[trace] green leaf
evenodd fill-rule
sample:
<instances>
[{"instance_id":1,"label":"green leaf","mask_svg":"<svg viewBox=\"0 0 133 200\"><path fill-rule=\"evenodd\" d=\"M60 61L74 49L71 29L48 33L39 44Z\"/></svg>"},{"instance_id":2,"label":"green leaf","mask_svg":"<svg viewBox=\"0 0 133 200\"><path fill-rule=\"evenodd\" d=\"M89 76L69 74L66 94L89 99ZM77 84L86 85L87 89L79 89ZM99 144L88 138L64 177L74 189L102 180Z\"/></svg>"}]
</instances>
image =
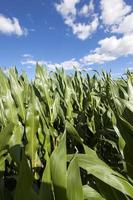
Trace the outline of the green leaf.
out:
<instances>
[{"instance_id":1,"label":"green leaf","mask_svg":"<svg viewBox=\"0 0 133 200\"><path fill-rule=\"evenodd\" d=\"M32 166L33 168L41 165L39 157L37 152L38 148L38 144L37 133L39 125L39 116L37 108L37 105L35 100L34 93L31 94L31 99L30 103L28 107L26 118L26 135L28 142L26 146L26 154L30 157L32 164Z\"/></svg>"},{"instance_id":2,"label":"green leaf","mask_svg":"<svg viewBox=\"0 0 133 200\"><path fill-rule=\"evenodd\" d=\"M66 200L66 187L67 183L66 164L67 159L66 158L66 134L64 133L59 142L59 144L55 149L52 154L50 160L51 170L52 180L54 188L55 198L56 200L60 200L61 199Z\"/></svg>"},{"instance_id":3,"label":"green leaf","mask_svg":"<svg viewBox=\"0 0 133 200\"><path fill-rule=\"evenodd\" d=\"M82 144L82 139L79 135L77 131L74 127L70 122L66 121L66 131L76 139L76 140Z\"/></svg>"},{"instance_id":4,"label":"green leaf","mask_svg":"<svg viewBox=\"0 0 133 200\"><path fill-rule=\"evenodd\" d=\"M77 157L76 154L70 163L68 168L67 177L67 194L68 200L82 200L84 199L83 196L82 184L80 174L77 158L75 157Z\"/></svg>"},{"instance_id":5,"label":"green leaf","mask_svg":"<svg viewBox=\"0 0 133 200\"><path fill-rule=\"evenodd\" d=\"M18 123L15 125L12 136L10 139L10 143L9 141L10 147L16 145L21 145L22 143L22 139L24 131L24 129L21 123L20 122L19 120Z\"/></svg>"},{"instance_id":6,"label":"green leaf","mask_svg":"<svg viewBox=\"0 0 133 200\"><path fill-rule=\"evenodd\" d=\"M85 185L83 186L84 200L105 200L96 190L91 187L87 185Z\"/></svg>"},{"instance_id":7,"label":"green leaf","mask_svg":"<svg viewBox=\"0 0 133 200\"><path fill-rule=\"evenodd\" d=\"M24 151L22 154L22 160L20 165L19 174L16 187L15 193L14 200L32 200L32 176L30 168L29 168L27 160L24 154Z\"/></svg>"},{"instance_id":8,"label":"green leaf","mask_svg":"<svg viewBox=\"0 0 133 200\"><path fill-rule=\"evenodd\" d=\"M124 154L127 168L128 174L133 180L133 159L132 155L133 139L133 126L127 121L122 117L118 117L117 120L117 125L120 132L125 141L126 144L124 150Z\"/></svg>"},{"instance_id":9,"label":"green leaf","mask_svg":"<svg viewBox=\"0 0 133 200\"><path fill-rule=\"evenodd\" d=\"M42 178L41 185L39 193L39 200L47 199L48 200L52 200L53 198L52 186L51 177L50 165L50 161L47 151L46 152L45 158L46 160L46 164L43 174Z\"/></svg>"},{"instance_id":10,"label":"green leaf","mask_svg":"<svg viewBox=\"0 0 133 200\"><path fill-rule=\"evenodd\" d=\"M87 171L88 173L93 175L104 182L117 190L121 191L122 193L127 195L131 197L133 197L133 187L127 179L119 173L111 169L110 167L97 157L96 153L92 150L87 147L86 146L87 151L85 152L88 154L79 154L77 155L79 166Z\"/></svg>"},{"instance_id":11,"label":"green leaf","mask_svg":"<svg viewBox=\"0 0 133 200\"><path fill-rule=\"evenodd\" d=\"M10 80L11 92L15 102L18 107L18 112L23 121L25 121L25 111L24 102L24 98L23 94L24 92L23 88L20 84L18 80L18 78L17 71L14 69L10 69L10 73L9 74Z\"/></svg>"},{"instance_id":12,"label":"green leaf","mask_svg":"<svg viewBox=\"0 0 133 200\"><path fill-rule=\"evenodd\" d=\"M128 92L129 100L132 101L133 101L133 87L130 76L128 79Z\"/></svg>"},{"instance_id":13,"label":"green leaf","mask_svg":"<svg viewBox=\"0 0 133 200\"><path fill-rule=\"evenodd\" d=\"M9 140L11 137L13 133L13 129L14 127L13 123L10 122L5 128L4 127L0 134L0 151L4 149L8 144Z\"/></svg>"}]
</instances>

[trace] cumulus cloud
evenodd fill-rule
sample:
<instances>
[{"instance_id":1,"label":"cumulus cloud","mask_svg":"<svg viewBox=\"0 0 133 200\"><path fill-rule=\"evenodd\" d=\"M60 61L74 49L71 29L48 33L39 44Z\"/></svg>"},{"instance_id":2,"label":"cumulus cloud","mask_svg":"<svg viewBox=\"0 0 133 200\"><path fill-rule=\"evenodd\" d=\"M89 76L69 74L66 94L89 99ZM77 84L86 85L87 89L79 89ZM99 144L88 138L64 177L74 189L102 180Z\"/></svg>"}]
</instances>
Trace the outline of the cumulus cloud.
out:
<instances>
[{"instance_id":1,"label":"cumulus cloud","mask_svg":"<svg viewBox=\"0 0 133 200\"><path fill-rule=\"evenodd\" d=\"M66 18L67 17L70 15L74 17L74 15L75 17L77 12L76 5L76 4L80 2L80 0L61 0L59 4L55 4L56 8L56 9L62 16Z\"/></svg>"},{"instance_id":2,"label":"cumulus cloud","mask_svg":"<svg viewBox=\"0 0 133 200\"><path fill-rule=\"evenodd\" d=\"M28 59L21 61L21 64L24 65L36 65L37 63L41 65L46 65L46 62L42 60L37 60L28 58Z\"/></svg>"},{"instance_id":3,"label":"cumulus cloud","mask_svg":"<svg viewBox=\"0 0 133 200\"><path fill-rule=\"evenodd\" d=\"M54 67L60 68L64 68L66 70L72 70L75 66L75 68L80 69L80 63L73 58L73 59L59 63L50 64L49 62L47 66L49 66L47 67L54 70L56 68Z\"/></svg>"},{"instance_id":4,"label":"cumulus cloud","mask_svg":"<svg viewBox=\"0 0 133 200\"><path fill-rule=\"evenodd\" d=\"M21 62L22 65L33 66L35 66L38 62L38 64L46 66L49 70L55 70L55 68L64 68L66 70L72 70L75 66L75 68L80 69L81 66L79 62L74 58L73 59L58 63L55 63L43 60L39 60L27 58L28 59L26 59L22 61Z\"/></svg>"},{"instance_id":5,"label":"cumulus cloud","mask_svg":"<svg viewBox=\"0 0 133 200\"><path fill-rule=\"evenodd\" d=\"M99 43L98 43L100 47L97 48L89 54L81 59L81 63L82 62L86 64L91 64L89 65L96 63L104 63L104 62L116 60L118 58L123 56L133 55L133 34L129 35L126 35L121 38L117 38L116 36L109 37L99 41Z\"/></svg>"},{"instance_id":6,"label":"cumulus cloud","mask_svg":"<svg viewBox=\"0 0 133 200\"><path fill-rule=\"evenodd\" d=\"M106 0L101 0L101 9L102 13L101 14L101 18L104 24L109 25L119 24L122 20L132 9L132 7L128 5L122 0L110 0L112 1Z\"/></svg>"},{"instance_id":7,"label":"cumulus cloud","mask_svg":"<svg viewBox=\"0 0 133 200\"><path fill-rule=\"evenodd\" d=\"M91 65L96 63L99 64L103 64L103 63L115 60L121 57L123 57L131 55L133 56L133 16L132 7L128 5L122 0L113 0L109 1L105 0L101 0L100 6L101 6L101 21L104 26L112 35L111 37L107 37L103 39L98 42L98 47L93 50L87 55L80 59L81 62L85 64ZM123 34L121 35L123 36L119 37L115 35L119 33Z\"/></svg>"},{"instance_id":8,"label":"cumulus cloud","mask_svg":"<svg viewBox=\"0 0 133 200\"><path fill-rule=\"evenodd\" d=\"M37 62L46 66L53 71L56 67L59 68L63 67L66 70L71 70L74 66L78 69L82 69L87 65L98 64L102 64L106 62L113 61L121 57L132 55L133 57L133 16L132 7L126 4L124 0L113 0L109 1L105 0L100 0L101 16L101 24L110 31L111 37L106 37L98 42L98 47L91 51L85 56L78 60L73 59L59 63L52 63L47 61L41 60ZM60 0L60 2L55 5L57 12L59 12L63 18L66 25L70 27L74 35L76 35L79 39L84 40L90 37L97 30L99 23L99 19L98 14L95 13L95 9L93 0L88 1L88 4L85 4L79 9L77 5L82 1L80 0ZM35 65L37 61L31 57L25 56L25 60L20 63L26 65ZM79 21L80 17L85 17L85 20L88 19L87 23ZM116 35L120 33L123 35Z\"/></svg>"},{"instance_id":9,"label":"cumulus cloud","mask_svg":"<svg viewBox=\"0 0 133 200\"><path fill-rule=\"evenodd\" d=\"M87 5L85 4L79 11L76 7L76 5L81 1L79 0L63 0L59 2L61 3L55 4L55 5L57 12L59 12L62 16L64 19L64 23L69 26L72 30L73 34L77 36L79 39L84 40L91 36L96 30L98 26L99 22L97 15L94 12L94 5L92 0L91 0L89 5ZM77 22L77 16L80 15L86 17L88 16L88 23L85 23ZM89 13L90 11L92 15L90 16L88 15Z\"/></svg>"},{"instance_id":10,"label":"cumulus cloud","mask_svg":"<svg viewBox=\"0 0 133 200\"><path fill-rule=\"evenodd\" d=\"M72 18L67 19L65 22L66 24L72 28L73 34L75 34L79 39L84 40L86 39L93 34L96 30L98 26L98 19L96 15L93 20L93 21L88 24L82 23L77 23L72 20L70 19Z\"/></svg>"},{"instance_id":11,"label":"cumulus cloud","mask_svg":"<svg viewBox=\"0 0 133 200\"><path fill-rule=\"evenodd\" d=\"M121 57L123 57L131 55L133 56L133 34L129 35L126 35L120 38L116 37L117 36L108 37L104 39L99 41L98 44L99 47L90 52L90 53L79 60L73 59L59 63L54 63L47 61L41 60L37 60L25 57L26 59L21 62L22 65L36 65L37 62L42 65L44 65L48 67L48 69L53 70L57 67L58 68L62 68L62 67L66 70L70 70L74 68L72 67L75 67L80 70L85 68L85 66L95 64L102 64L106 62L113 61Z\"/></svg>"},{"instance_id":12,"label":"cumulus cloud","mask_svg":"<svg viewBox=\"0 0 133 200\"><path fill-rule=\"evenodd\" d=\"M78 4L82 1L80 0L60 0L59 3L55 3L56 10L61 14L64 19L64 23L72 29L73 34L77 36L79 39L84 40L90 37L97 30L99 23L99 18L95 11L94 1L92 0L88 0L88 4L84 4L79 10L78 8ZM101 0L100 2L101 14L101 18L100 18L102 23L106 29L107 30L113 33L120 33L125 34L133 31L133 24L132 26L133 20L133 14L131 13L132 9L132 6L125 4L127 3L123 0L113 0L109 1L105 0ZM79 16L84 17L88 17L88 22L86 23L81 22L77 20Z\"/></svg>"},{"instance_id":13,"label":"cumulus cloud","mask_svg":"<svg viewBox=\"0 0 133 200\"><path fill-rule=\"evenodd\" d=\"M106 62L115 60L116 58L116 57L108 55L103 53L104 54L100 53L102 54L95 53L94 54L90 54L82 58L81 61L82 62L87 65L98 64L102 64Z\"/></svg>"},{"instance_id":14,"label":"cumulus cloud","mask_svg":"<svg viewBox=\"0 0 133 200\"><path fill-rule=\"evenodd\" d=\"M9 35L14 34L18 36L27 35L28 31L27 33L27 29L21 27L18 19L14 17L12 19L10 18L5 17L4 15L0 14L0 33Z\"/></svg>"},{"instance_id":15,"label":"cumulus cloud","mask_svg":"<svg viewBox=\"0 0 133 200\"><path fill-rule=\"evenodd\" d=\"M131 6L126 4L124 0L110 0L112 1L101 0L101 16L102 22L105 26L106 30L110 32L111 33L119 34L120 33L124 35L127 34L133 33L133 11Z\"/></svg>"},{"instance_id":16,"label":"cumulus cloud","mask_svg":"<svg viewBox=\"0 0 133 200\"><path fill-rule=\"evenodd\" d=\"M121 33L125 35L127 34L131 34L132 33L133 35L133 13L132 13L128 15L124 17L124 18L118 26L113 26L112 29L112 33Z\"/></svg>"},{"instance_id":17,"label":"cumulus cloud","mask_svg":"<svg viewBox=\"0 0 133 200\"><path fill-rule=\"evenodd\" d=\"M91 0L90 3L83 5L83 6L79 12L79 15L87 17L90 16L88 15L94 12L94 5L93 0Z\"/></svg>"}]
</instances>

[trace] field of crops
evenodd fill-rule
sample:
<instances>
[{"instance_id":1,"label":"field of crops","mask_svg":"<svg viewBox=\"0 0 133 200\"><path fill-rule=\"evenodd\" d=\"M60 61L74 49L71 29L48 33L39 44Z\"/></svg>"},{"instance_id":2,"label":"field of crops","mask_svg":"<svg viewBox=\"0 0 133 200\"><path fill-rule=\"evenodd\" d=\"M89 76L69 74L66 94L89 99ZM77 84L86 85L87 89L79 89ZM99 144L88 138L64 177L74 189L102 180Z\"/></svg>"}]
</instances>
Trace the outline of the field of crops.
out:
<instances>
[{"instance_id":1,"label":"field of crops","mask_svg":"<svg viewBox=\"0 0 133 200\"><path fill-rule=\"evenodd\" d=\"M24 72L19 76L15 68L10 69L8 74L3 73L0 69L0 200L128 200L133 199L133 77L132 73L128 72L126 77L116 80L112 80L111 75L104 72L100 75L96 74L92 76L82 74L76 70L73 76L66 75L64 71L58 69L54 72L48 73L45 68L38 65L36 68L36 73L34 81L30 82Z\"/></svg>"}]
</instances>

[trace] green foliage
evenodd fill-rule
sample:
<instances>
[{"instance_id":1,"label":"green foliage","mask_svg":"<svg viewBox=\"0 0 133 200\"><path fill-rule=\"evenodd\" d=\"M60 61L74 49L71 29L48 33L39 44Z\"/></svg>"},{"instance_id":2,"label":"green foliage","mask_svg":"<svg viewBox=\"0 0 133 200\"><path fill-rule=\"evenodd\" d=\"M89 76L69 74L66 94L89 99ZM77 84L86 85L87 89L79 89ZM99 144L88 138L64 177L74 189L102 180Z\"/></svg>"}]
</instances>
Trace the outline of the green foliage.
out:
<instances>
[{"instance_id":1,"label":"green foliage","mask_svg":"<svg viewBox=\"0 0 133 200\"><path fill-rule=\"evenodd\" d=\"M113 80L110 74L103 71L101 75L94 74L93 76L85 75L78 71L72 76L66 75L63 69L48 73L44 67L37 65L36 70L35 81L29 82L25 73L19 76L16 69L10 69L6 76L0 69L0 200L41 200L45 199L50 200L129 200L133 199L133 158L132 154L133 140L133 74L127 71L127 77L124 79Z\"/></svg>"}]
</instances>

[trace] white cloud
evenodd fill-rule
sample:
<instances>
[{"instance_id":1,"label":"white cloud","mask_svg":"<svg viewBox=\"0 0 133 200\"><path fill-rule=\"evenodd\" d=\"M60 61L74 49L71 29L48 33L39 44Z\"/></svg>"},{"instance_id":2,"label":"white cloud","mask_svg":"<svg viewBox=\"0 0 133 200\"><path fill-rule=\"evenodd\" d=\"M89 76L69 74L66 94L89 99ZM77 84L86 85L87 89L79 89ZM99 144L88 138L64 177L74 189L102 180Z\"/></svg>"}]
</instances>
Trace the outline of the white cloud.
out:
<instances>
[{"instance_id":1,"label":"white cloud","mask_svg":"<svg viewBox=\"0 0 133 200\"><path fill-rule=\"evenodd\" d=\"M120 34L126 35L133 34L133 7L129 5L126 4L124 0L110 0L112 1L101 0L101 17L102 21L105 26L106 31L111 33Z\"/></svg>"},{"instance_id":2,"label":"white cloud","mask_svg":"<svg viewBox=\"0 0 133 200\"><path fill-rule=\"evenodd\" d=\"M79 0L62 0L59 4L55 4L57 12L59 12L62 16L64 19L64 23L72 29L73 34L77 36L79 39L84 40L91 36L96 30L98 26L99 23L97 15L94 12L94 5L92 0L91 0L89 5L84 5L81 10L78 10L76 7L76 5L81 1ZM86 17L89 11L91 11L92 15L90 17L89 14L88 22L86 23L77 22L77 17L78 15L82 15L82 16Z\"/></svg>"},{"instance_id":3,"label":"white cloud","mask_svg":"<svg viewBox=\"0 0 133 200\"><path fill-rule=\"evenodd\" d=\"M132 33L133 35L133 13L130 14L126 16L125 17L119 25L117 26L112 27L112 32L117 33L127 34L131 34Z\"/></svg>"},{"instance_id":4,"label":"white cloud","mask_svg":"<svg viewBox=\"0 0 133 200\"><path fill-rule=\"evenodd\" d=\"M103 39L98 42L99 47L90 52L90 53L79 60L84 64L91 65L96 63L100 64L118 59L118 58L127 56L132 55L133 57L133 16L132 7L127 5L126 4L123 0L113 0L109 1L105 0L101 0L102 17L101 18L103 23L107 29L109 28L111 34L114 33L118 34L119 33L124 34L120 38L115 35L111 37L107 37Z\"/></svg>"},{"instance_id":5,"label":"white cloud","mask_svg":"<svg viewBox=\"0 0 133 200\"><path fill-rule=\"evenodd\" d=\"M107 25L112 25L119 24L122 20L132 9L132 7L128 5L122 0L101 0L101 9L102 13L101 18L104 24Z\"/></svg>"},{"instance_id":6,"label":"white cloud","mask_svg":"<svg viewBox=\"0 0 133 200\"><path fill-rule=\"evenodd\" d=\"M128 70L131 71L133 70L133 67L129 67L124 70L126 71Z\"/></svg>"},{"instance_id":7,"label":"white cloud","mask_svg":"<svg viewBox=\"0 0 133 200\"><path fill-rule=\"evenodd\" d=\"M81 61L82 62L87 65L91 65L96 63L101 64L103 64L105 62L111 61L116 59L117 58L106 54L102 54L94 53L95 54L90 54L82 58Z\"/></svg>"},{"instance_id":8,"label":"white cloud","mask_svg":"<svg viewBox=\"0 0 133 200\"><path fill-rule=\"evenodd\" d=\"M52 62L42 60L38 61L39 64L47 66L49 69L53 70L57 67L58 68L62 68L62 67L66 70L71 70L74 66L78 69L82 69L87 65L91 65L96 63L101 64L106 62L113 61L121 57L132 55L133 57L133 16L132 7L126 4L124 0L100 0L101 14L101 25L109 30L110 30L110 34L114 34L113 36L104 38L98 42L98 47L93 50L87 55L83 57L78 61L73 59L59 63L50 63ZM76 35L79 39L84 40L90 37L97 29L99 25L99 20L98 16L95 11L93 0L88 0L88 4L84 4L82 8L79 9L77 5L82 0L60 0L60 3L56 4L55 5L57 12L59 12L63 18L66 25L71 28L74 35ZM25 60L20 63L23 65L36 65L37 61L31 57L25 56ZM88 17L84 20L87 21L89 22L82 22L77 20L82 17ZM124 34L120 37L116 36L116 33L121 33Z\"/></svg>"},{"instance_id":9,"label":"white cloud","mask_svg":"<svg viewBox=\"0 0 133 200\"><path fill-rule=\"evenodd\" d=\"M93 70L93 68L89 67L85 67L87 66L83 67L82 66L82 70L88 72Z\"/></svg>"},{"instance_id":10,"label":"white cloud","mask_svg":"<svg viewBox=\"0 0 133 200\"><path fill-rule=\"evenodd\" d=\"M75 34L79 39L84 40L91 36L96 30L98 26L99 23L98 20L97 16L95 16L92 22L88 23L89 24L81 23L77 23L71 20L70 18L65 21L65 23L71 27L73 32L73 34Z\"/></svg>"},{"instance_id":11,"label":"white cloud","mask_svg":"<svg viewBox=\"0 0 133 200\"><path fill-rule=\"evenodd\" d=\"M77 11L76 8L76 4L80 2L80 0L60 0L62 1L58 4L55 4L56 8L56 9L64 18L70 16L68 15L75 16L76 16Z\"/></svg>"},{"instance_id":12,"label":"white cloud","mask_svg":"<svg viewBox=\"0 0 133 200\"><path fill-rule=\"evenodd\" d=\"M23 54L22 57L27 58L31 58L34 57L30 54Z\"/></svg>"},{"instance_id":13,"label":"white cloud","mask_svg":"<svg viewBox=\"0 0 133 200\"><path fill-rule=\"evenodd\" d=\"M81 1L82 0L60 0L59 3L55 3L56 10L61 14L64 19L64 23L72 29L73 34L77 36L79 39L84 40L90 37L97 30L99 23L99 18L97 14L95 13L94 0L88 0L88 4L84 4L79 10L78 5ZM133 19L132 6L125 4L127 3L123 0L101 0L100 2L101 12L101 16L102 24L100 25L104 24L106 29L106 31L108 31L111 33L117 33L128 34L133 32ZM84 17L88 17L88 22L84 23L84 22L77 21L78 17L79 16Z\"/></svg>"},{"instance_id":14,"label":"white cloud","mask_svg":"<svg viewBox=\"0 0 133 200\"><path fill-rule=\"evenodd\" d=\"M66 70L72 70L75 66L75 68L80 69L80 63L74 59L73 59L59 63L51 64L48 63L47 67L48 65L48 69L49 68L54 70L56 67L59 68L64 68Z\"/></svg>"},{"instance_id":15,"label":"white cloud","mask_svg":"<svg viewBox=\"0 0 133 200\"><path fill-rule=\"evenodd\" d=\"M105 52L109 54L110 55L112 55L118 57L122 56L133 55L133 35L127 35L125 36L121 37L123 38L118 38L115 36L109 37L111 38L106 38L100 41L99 44L101 47L96 49L96 52L100 53L101 52Z\"/></svg>"},{"instance_id":16,"label":"white cloud","mask_svg":"<svg viewBox=\"0 0 133 200\"><path fill-rule=\"evenodd\" d=\"M28 31L27 33L27 29L21 27L18 19L14 17L12 19L10 18L5 17L4 15L0 14L0 33L9 35L14 34L18 36L27 35Z\"/></svg>"},{"instance_id":17,"label":"white cloud","mask_svg":"<svg viewBox=\"0 0 133 200\"><path fill-rule=\"evenodd\" d=\"M94 5L93 0L91 0L89 4L87 4L83 5L83 6L79 12L79 15L87 17L89 16L89 14L94 12Z\"/></svg>"},{"instance_id":18,"label":"white cloud","mask_svg":"<svg viewBox=\"0 0 133 200\"><path fill-rule=\"evenodd\" d=\"M29 60L21 61L22 66L23 65L30 65L28 64L35 65L36 63L36 61L34 60L27 59Z\"/></svg>"},{"instance_id":19,"label":"white cloud","mask_svg":"<svg viewBox=\"0 0 133 200\"><path fill-rule=\"evenodd\" d=\"M73 59L59 63L52 63L48 61L43 60L39 60L33 59L30 57L26 57L25 55L25 60L21 61L21 64L24 65L36 65L37 62L42 65L44 65L48 67L48 69L53 70L57 67L58 68L62 68L62 67L66 70L70 70L74 68L72 67L75 67L80 70L80 69L84 69L87 65L97 64L95 63L100 64L118 59L118 58L131 55L133 56L133 34L129 35L126 35L120 38L118 38L115 36L110 37L99 41L98 43L99 47L90 52L90 53L82 58L78 61L78 60Z\"/></svg>"},{"instance_id":20,"label":"white cloud","mask_svg":"<svg viewBox=\"0 0 133 200\"><path fill-rule=\"evenodd\" d=\"M70 70L74 68L74 67L78 69L80 69L81 66L80 63L73 58L73 59L59 63L53 63L48 61L40 60L31 59L27 59L23 61L21 61L22 66L23 65L27 65L27 67L31 66L35 66L37 63L41 65L46 65L44 66L48 67L49 70L55 70L55 68L64 68L66 70Z\"/></svg>"},{"instance_id":21,"label":"white cloud","mask_svg":"<svg viewBox=\"0 0 133 200\"><path fill-rule=\"evenodd\" d=\"M29 59L22 61L21 60L21 64L24 65L36 65L37 63L41 65L46 65L46 62L42 60L36 60L27 58Z\"/></svg>"},{"instance_id":22,"label":"white cloud","mask_svg":"<svg viewBox=\"0 0 133 200\"><path fill-rule=\"evenodd\" d=\"M113 36L109 38L105 38L105 39L99 41L99 43L98 43L100 47L97 48L89 54L81 59L81 63L82 62L85 64L91 64L89 65L96 63L104 63L104 62L116 60L118 58L123 56L133 55L133 34L129 35L126 35L121 38L117 38L116 36Z\"/></svg>"}]
</instances>

